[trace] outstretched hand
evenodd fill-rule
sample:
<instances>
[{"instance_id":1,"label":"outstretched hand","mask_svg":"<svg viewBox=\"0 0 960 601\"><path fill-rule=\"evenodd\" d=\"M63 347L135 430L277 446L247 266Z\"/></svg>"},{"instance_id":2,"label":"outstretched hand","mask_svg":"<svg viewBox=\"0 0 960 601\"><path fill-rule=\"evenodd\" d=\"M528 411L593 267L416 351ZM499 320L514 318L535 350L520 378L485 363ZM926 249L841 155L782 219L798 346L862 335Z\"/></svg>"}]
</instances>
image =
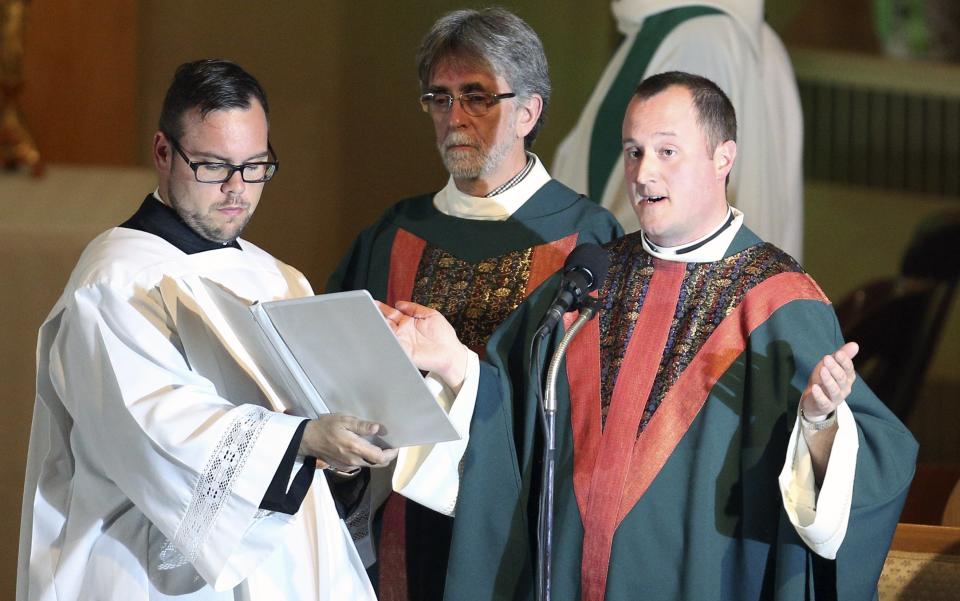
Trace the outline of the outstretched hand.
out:
<instances>
[{"instance_id":1,"label":"outstretched hand","mask_svg":"<svg viewBox=\"0 0 960 601\"><path fill-rule=\"evenodd\" d=\"M834 411L849 395L856 377L853 361L859 350L858 343L850 342L845 344L833 354L824 356L813 370L803 393L800 401L804 416L809 420L814 421Z\"/></svg>"},{"instance_id":2,"label":"outstretched hand","mask_svg":"<svg viewBox=\"0 0 960 601\"><path fill-rule=\"evenodd\" d=\"M418 369L432 372L440 376L453 390L458 390L462 384L466 368L468 350L459 340L454 329L442 314L433 309L411 302L399 301L395 308L382 303L377 303L388 324L403 348Z\"/></svg>"},{"instance_id":3,"label":"outstretched hand","mask_svg":"<svg viewBox=\"0 0 960 601\"><path fill-rule=\"evenodd\" d=\"M384 467L396 458L398 453L398 449L381 449L364 438L375 435L381 429L379 424L343 414L327 414L309 421L305 429L300 448L300 454L314 457L337 469L344 470L357 467Z\"/></svg>"}]
</instances>

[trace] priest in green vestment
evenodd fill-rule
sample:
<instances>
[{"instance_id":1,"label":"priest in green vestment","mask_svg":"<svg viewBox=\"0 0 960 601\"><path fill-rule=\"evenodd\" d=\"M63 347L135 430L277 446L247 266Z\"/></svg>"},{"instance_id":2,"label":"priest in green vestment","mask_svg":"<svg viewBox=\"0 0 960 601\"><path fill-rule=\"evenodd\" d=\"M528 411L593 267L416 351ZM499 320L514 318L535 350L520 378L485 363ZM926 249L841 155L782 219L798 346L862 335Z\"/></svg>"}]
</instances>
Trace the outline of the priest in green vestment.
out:
<instances>
[{"instance_id":1,"label":"priest in green vestment","mask_svg":"<svg viewBox=\"0 0 960 601\"><path fill-rule=\"evenodd\" d=\"M715 84L699 76L670 71L644 80L626 110L622 141L627 187L642 230L605 245L612 266L597 291L598 315L573 339L558 379L556 503L553 537L552 591L555 600L867 600L876 598L876 585L914 470L917 446L910 433L855 375L856 343L844 343L829 300L793 258L746 229L741 213L726 203L725 182L736 156L736 119L731 103ZM400 450L395 484L420 502L456 514L444 599L533 599L541 444L529 356L531 340L559 285L556 274L535 291L491 336L483 363L456 339L452 329L434 310L407 303L382 309L418 366L444 381L457 396L450 401L450 418L469 423L469 441L463 454L444 444ZM553 354L563 332L549 335L540 362Z\"/></svg>"},{"instance_id":2,"label":"priest in green vestment","mask_svg":"<svg viewBox=\"0 0 960 601\"><path fill-rule=\"evenodd\" d=\"M741 152L730 175L727 193L728 202L744 212L747 226L764 239L802 261L803 223L803 128L800 95L788 52L774 30L764 20L764 0L610 0L610 10L623 39L602 73L577 122L557 148L552 167L554 177L608 208L630 233L640 227L627 196L619 138L623 115L637 85L646 77L666 71L683 71L707 77L725 91L739 115L750 117L741 122L737 134Z\"/></svg>"},{"instance_id":3,"label":"priest in green vestment","mask_svg":"<svg viewBox=\"0 0 960 601\"><path fill-rule=\"evenodd\" d=\"M391 304L408 299L438 309L457 329L463 341L480 354L493 330L533 290L562 265L568 253L580 242L608 242L623 233L610 213L551 178L538 157L529 150L543 121L550 95L550 82L543 47L535 32L518 17L502 9L456 11L439 19L424 39L417 58L422 95L419 101L433 123L440 156L451 178L441 191L402 200L360 235L328 283L327 291L368 289L374 297ZM380 575L372 574L382 597L393 599L441 599L451 526L449 517L394 496L385 506L380 547L376 553ZM347 519L367 563L374 561L370 531L382 525L368 514L383 502L381 493L390 491L389 472L373 474L367 504Z\"/></svg>"}]
</instances>

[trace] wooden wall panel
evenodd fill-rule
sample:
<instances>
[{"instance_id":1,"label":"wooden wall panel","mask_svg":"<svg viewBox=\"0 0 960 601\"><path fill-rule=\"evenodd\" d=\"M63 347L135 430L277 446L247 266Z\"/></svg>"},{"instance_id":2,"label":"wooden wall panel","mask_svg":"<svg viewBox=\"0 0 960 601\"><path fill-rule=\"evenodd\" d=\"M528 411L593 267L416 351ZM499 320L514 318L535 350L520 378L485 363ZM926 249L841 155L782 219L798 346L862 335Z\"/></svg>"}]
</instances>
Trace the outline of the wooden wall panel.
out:
<instances>
[{"instance_id":1,"label":"wooden wall panel","mask_svg":"<svg viewBox=\"0 0 960 601\"><path fill-rule=\"evenodd\" d=\"M138 159L137 120L137 81L138 3L127 0L35 0L30 3L25 36L24 87L21 103L27 123L38 145L43 162L96 165L135 165Z\"/></svg>"}]
</instances>

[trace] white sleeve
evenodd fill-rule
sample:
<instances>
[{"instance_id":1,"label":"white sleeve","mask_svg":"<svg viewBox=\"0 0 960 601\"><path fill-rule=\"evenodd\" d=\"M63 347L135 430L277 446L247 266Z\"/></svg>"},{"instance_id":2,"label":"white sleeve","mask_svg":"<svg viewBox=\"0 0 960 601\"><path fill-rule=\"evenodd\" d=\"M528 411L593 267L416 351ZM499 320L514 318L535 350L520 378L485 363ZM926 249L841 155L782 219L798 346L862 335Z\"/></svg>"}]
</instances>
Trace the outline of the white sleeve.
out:
<instances>
[{"instance_id":1,"label":"white sleeve","mask_svg":"<svg viewBox=\"0 0 960 601\"><path fill-rule=\"evenodd\" d=\"M794 528L811 550L826 559L834 559L846 533L849 520L859 443L856 425L852 411L845 402L837 407L837 421L838 427L821 489L817 492L810 453L801 430L798 415L788 447L785 462L779 477L779 483L785 510Z\"/></svg>"},{"instance_id":2,"label":"white sleeve","mask_svg":"<svg viewBox=\"0 0 960 601\"><path fill-rule=\"evenodd\" d=\"M458 495L461 475L460 464L468 444L470 428L478 390L480 366L477 354L471 351L469 355L465 379L460 391L456 395L429 373L426 380L460 435L460 440L434 444L400 448L393 477L393 490L427 507L449 516L453 516Z\"/></svg>"},{"instance_id":3,"label":"white sleeve","mask_svg":"<svg viewBox=\"0 0 960 601\"><path fill-rule=\"evenodd\" d=\"M214 383L191 369L179 346L179 339L161 304L148 294L121 292L103 284L79 289L61 317L60 327L50 353L50 376L52 385L74 422L74 437L90 460L169 540L160 552L160 566L173 567L190 562L201 576L218 590L233 588L283 541L282 531L293 517L261 512L258 506L302 418L272 412L256 404L234 403L220 397Z\"/></svg>"}]
</instances>

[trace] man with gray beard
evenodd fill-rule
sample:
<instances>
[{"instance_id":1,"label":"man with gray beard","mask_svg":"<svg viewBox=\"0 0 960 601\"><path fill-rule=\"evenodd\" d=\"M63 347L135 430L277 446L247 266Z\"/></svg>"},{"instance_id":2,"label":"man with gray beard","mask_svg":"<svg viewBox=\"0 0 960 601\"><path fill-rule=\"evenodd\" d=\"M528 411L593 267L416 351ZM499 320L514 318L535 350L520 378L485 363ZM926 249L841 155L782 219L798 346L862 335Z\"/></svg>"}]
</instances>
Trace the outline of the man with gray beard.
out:
<instances>
[{"instance_id":1,"label":"man with gray beard","mask_svg":"<svg viewBox=\"0 0 960 601\"><path fill-rule=\"evenodd\" d=\"M540 283L561 267L568 253L581 242L605 243L623 233L610 213L550 177L539 158L529 151L543 121L551 93L546 58L539 37L522 19L503 9L455 11L440 18L425 37L417 55L422 107L433 121L439 153L450 178L442 190L401 201L386 212L379 221L362 232L328 283L328 291L368 289L376 299L392 304L408 299L437 309L453 324L464 343L481 355L491 333ZM452 519L395 495L390 498L390 472L379 470L373 473L364 508L348 519L360 552L371 569L373 584L392 599L442 599ZM369 532L381 531L377 546Z\"/></svg>"}]
</instances>

